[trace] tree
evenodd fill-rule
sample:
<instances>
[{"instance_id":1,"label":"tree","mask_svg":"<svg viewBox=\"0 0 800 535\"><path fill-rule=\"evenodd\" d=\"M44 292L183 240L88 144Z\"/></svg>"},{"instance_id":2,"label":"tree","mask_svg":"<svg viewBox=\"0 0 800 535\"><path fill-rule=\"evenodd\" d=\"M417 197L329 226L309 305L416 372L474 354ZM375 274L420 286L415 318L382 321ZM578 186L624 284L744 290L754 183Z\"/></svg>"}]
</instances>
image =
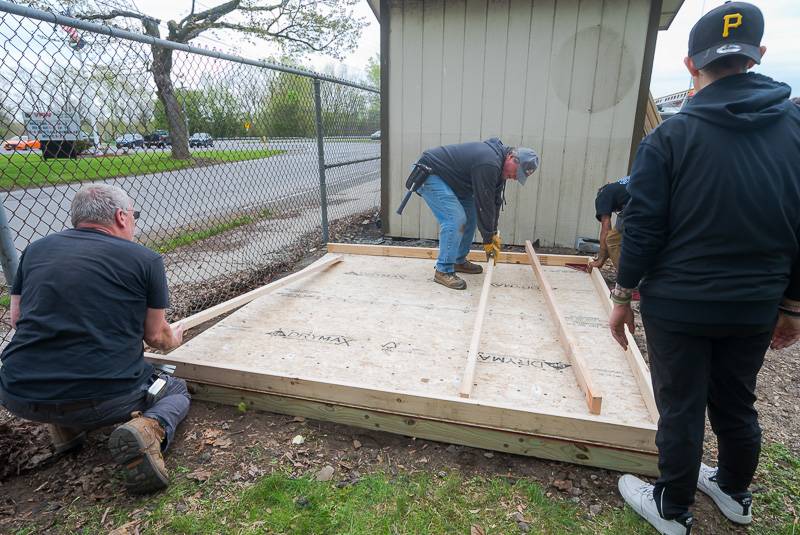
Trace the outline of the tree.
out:
<instances>
[{"instance_id":1,"label":"tree","mask_svg":"<svg viewBox=\"0 0 800 535\"><path fill-rule=\"evenodd\" d=\"M252 39L269 41L279 44L286 54L302 55L308 52L322 52L340 59L345 52L353 49L366 22L352 14L351 7L362 0L231 0L195 14L192 1L192 12L180 21L168 20L165 39L179 43L188 43L208 30L232 30ZM159 100L163 108L172 139L172 157L179 159L189 159L187 124L172 81L173 50L153 45L151 69ZM67 3L74 9L75 17L87 20L137 19L141 23L145 34L158 38L162 37L159 25L161 21L144 14L127 10L113 9L107 12L96 12L87 0L72 0ZM28 3L38 4L37 0L32 0Z\"/></svg>"},{"instance_id":2,"label":"tree","mask_svg":"<svg viewBox=\"0 0 800 535\"><path fill-rule=\"evenodd\" d=\"M368 82L373 86L378 89L380 89L380 54L376 54L374 57L370 57L368 60L366 69Z\"/></svg>"}]
</instances>

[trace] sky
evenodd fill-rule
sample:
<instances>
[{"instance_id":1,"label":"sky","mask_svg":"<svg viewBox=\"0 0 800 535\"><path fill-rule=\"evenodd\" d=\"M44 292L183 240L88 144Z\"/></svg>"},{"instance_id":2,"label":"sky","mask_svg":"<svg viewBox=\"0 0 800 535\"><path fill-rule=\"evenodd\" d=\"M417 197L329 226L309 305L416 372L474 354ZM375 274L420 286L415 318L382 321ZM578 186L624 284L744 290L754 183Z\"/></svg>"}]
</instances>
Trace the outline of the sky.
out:
<instances>
[{"instance_id":1,"label":"sky","mask_svg":"<svg viewBox=\"0 0 800 535\"><path fill-rule=\"evenodd\" d=\"M793 96L800 96L800 39L797 34L800 29L800 0L749 0L763 11L765 22L765 33L761 43L768 49L760 65L752 70L788 84L793 88ZM723 4L724 0L685 0L683 5L676 18L668 30L659 32L651 84L651 91L655 98L689 88L690 79L683 62L688 46L688 38L691 27L703 14Z\"/></svg>"},{"instance_id":2,"label":"sky","mask_svg":"<svg viewBox=\"0 0 800 535\"><path fill-rule=\"evenodd\" d=\"M800 28L800 0L750 0L761 8L765 17L765 33L762 43L769 48L762 64L753 69L777 80L785 82L792 86L794 96L800 96L800 39L796 36ZM686 54L689 31L702 14L722 4L724 0L686 0L669 30L659 32L650 91L657 97L689 88L689 76L683 64L683 59ZM380 47L380 28L367 2L362 0L353 13L369 22L362 35L357 49L340 62L321 55L308 56L303 65L312 70L322 71L334 65L337 75L349 78L363 79L365 67L369 58L378 54ZM191 5L191 0L132 0L140 10L163 20L178 19L187 14ZM255 59L261 59L276 51L263 47L237 47L229 44L234 41L222 35L216 37L203 36L194 43L207 47L213 47ZM201 8L216 4L218 0L196 0Z\"/></svg>"},{"instance_id":3,"label":"sky","mask_svg":"<svg viewBox=\"0 0 800 535\"><path fill-rule=\"evenodd\" d=\"M310 55L302 61L302 66L308 69L322 72L327 68L333 68L338 76L363 81L366 76L365 68L369 59L380 52L380 27L366 0L362 0L353 11L353 15L371 23L363 31L358 47L342 61L318 54ZM165 24L168 20L179 20L189 13L191 6L191 0L115 0L119 3L133 5L141 12L162 20L162 35L166 35ZM262 59L278 53L277 48L272 48L267 45L256 47L250 45L236 46L236 38L230 39L231 34L220 33L214 36L206 32L191 44L209 48L213 48L252 59ZM205 9L220 4L221 0L196 0L196 10Z\"/></svg>"}]
</instances>

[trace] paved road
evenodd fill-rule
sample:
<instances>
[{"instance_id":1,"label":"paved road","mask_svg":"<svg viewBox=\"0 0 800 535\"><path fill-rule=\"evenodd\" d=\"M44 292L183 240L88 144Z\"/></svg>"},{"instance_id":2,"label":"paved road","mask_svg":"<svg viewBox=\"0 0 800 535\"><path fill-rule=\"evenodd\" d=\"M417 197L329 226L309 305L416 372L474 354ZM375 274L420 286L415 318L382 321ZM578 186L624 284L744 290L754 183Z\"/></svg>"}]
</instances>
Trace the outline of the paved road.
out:
<instances>
[{"instance_id":1,"label":"paved road","mask_svg":"<svg viewBox=\"0 0 800 535\"><path fill-rule=\"evenodd\" d=\"M138 223L139 232L151 238L157 238L179 228L198 226L245 210L270 206L280 202L283 210L307 208L309 204L318 202L319 177L316 140L270 140L269 148L286 150L283 154L269 158L174 171L104 180L118 185L130 193L142 215ZM69 226L69 206L78 184L13 191L1 195L17 247L21 250L32 240ZM329 194L333 195L368 182L379 180L380 162L376 160L328 170L326 176ZM380 146L378 142L327 141L325 145L326 163L380 156ZM264 147L258 142L219 141L213 149L255 148Z\"/></svg>"}]
</instances>

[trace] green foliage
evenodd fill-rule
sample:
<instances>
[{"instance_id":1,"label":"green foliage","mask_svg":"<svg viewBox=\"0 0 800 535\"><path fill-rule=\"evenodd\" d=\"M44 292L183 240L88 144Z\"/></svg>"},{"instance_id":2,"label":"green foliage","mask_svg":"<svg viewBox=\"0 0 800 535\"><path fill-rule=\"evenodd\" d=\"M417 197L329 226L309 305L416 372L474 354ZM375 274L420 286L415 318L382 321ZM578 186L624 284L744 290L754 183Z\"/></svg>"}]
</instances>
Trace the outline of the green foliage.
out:
<instances>
[{"instance_id":1,"label":"green foliage","mask_svg":"<svg viewBox=\"0 0 800 535\"><path fill-rule=\"evenodd\" d=\"M271 85L269 99L266 108L261 115L266 137L312 137L316 135L314 98L312 79L292 74L279 72Z\"/></svg>"},{"instance_id":2,"label":"green foliage","mask_svg":"<svg viewBox=\"0 0 800 535\"><path fill-rule=\"evenodd\" d=\"M380 54L376 54L375 56L368 59L367 66L367 76L369 84L376 88L380 88L381 75L380 68Z\"/></svg>"},{"instance_id":3,"label":"green foliage","mask_svg":"<svg viewBox=\"0 0 800 535\"><path fill-rule=\"evenodd\" d=\"M192 167L199 164L206 165L210 162L230 162L266 158L285 152L281 150L259 149L249 150L210 150L201 152L202 160L174 160L169 153L161 152L136 153L126 155L84 158L75 160L67 159L44 160L39 154L31 153L6 155L0 156L0 190L8 190L19 188L36 187L55 184L87 181L96 179L154 173Z\"/></svg>"},{"instance_id":4,"label":"green foliage","mask_svg":"<svg viewBox=\"0 0 800 535\"><path fill-rule=\"evenodd\" d=\"M151 247L160 253L167 253L180 247L201 241L239 227L253 223L259 220L272 218L272 214L267 208L257 213L255 216L246 214L213 225L206 228L179 234L157 243ZM245 403L240 403L238 407L241 412L245 411L247 407Z\"/></svg>"},{"instance_id":5,"label":"green foliage","mask_svg":"<svg viewBox=\"0 0 800 535\"><path fill-rule=\"evenodd\" d=\"M763 488L762 492L754 494L754 514L757 519L750 531L754 533L776 533L789 534L800 533L799 519L800 509L800 458L792 454L790 450L782 444L773 443L767 445L762 449L758 471L756 475L756 483ZM771 525L765 525L764 519L772 519Z\"/></svg>"}]
</instances>

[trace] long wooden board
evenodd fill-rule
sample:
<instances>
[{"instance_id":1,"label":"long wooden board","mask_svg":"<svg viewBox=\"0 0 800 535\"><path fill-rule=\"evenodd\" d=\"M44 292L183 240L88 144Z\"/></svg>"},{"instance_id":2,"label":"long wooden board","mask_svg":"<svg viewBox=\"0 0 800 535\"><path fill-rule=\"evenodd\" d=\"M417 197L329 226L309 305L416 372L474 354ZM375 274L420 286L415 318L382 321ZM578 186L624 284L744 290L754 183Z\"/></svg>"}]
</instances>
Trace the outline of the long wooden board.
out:
<instances>
[{"instance_id":1,"label":"long wooden board","mask_svg":"<svg viewBox=\"0 0 800 535\"><path fill-rule=\"evenodd\" d=\"M438 256L439 248L432 248L401 246L389 246L362 244L352 244L328 243L327 247L328 253L352 254L361 255L426 259L435 260ZM547 254L539 254L538 257L542 265L549 266L563 266L569 264L586 264L592 259L587 256ZM497 256L497 263L529 264L530 262L526 253L520 253L504 251ZM467 259L473 262L482 262L487 259L484 251L472 250L468 254Z\"/></svg>"},{"instance_id":2,"label":"long wooden board","mask_svg":"<svg viewBox=\"0 0 800 535\"><path fill-rule=\"evenodd\" d=\"M495 266L494 261L489 261L486 265L485 275L480 297L478 309L476 312L475 322L469 348L467 361L459 390L459 395L464 398L469 398L472 391L477 361L478 352L491 285L493 273Z\"/></svg>"},{"instance_id":3,"label":"long wooden board","mask_svg":"<svg viewBox=\"0 0 800 535\"><path fill-rule=\"evenodd\" d=\"M649 370L639 349L632 335L626 328L625 331L628 342L628 346L625 353L629 365L638 385L643 400L649 412L653 422L657 422L659 418L658 410L654 398L654 394ZM594 268L590 275L595 288L601 301L606 305L607 312L610 314L613 306L609 296L609 290L599 270Z\"/></svg>"},{"instance_id":4,"label":"long wooden board","mask_svg":"<svg viewBox=\"0 0 800 535\"><path fill-rule=\"evenodd\" d=\"M174 326L181 325L187 330L244 305L254 300L298 281L313 274L326 269L342 260L341 255L325 256L301 270L261 287L209 308L174 323Z\"/></svg>"},{"instance_id":5,"label":"long wooden board","mask_svg":"<svg viewBox=\"0 0 800 535\"><path fill-rule=\"evenodd\" d=\"M602 405L602 394L599 388L595 386L595 382L592 378L585 360L576 349L576 345L557 303L551 286L545 277L534 249L530 241L526 241L525 247L536 279L542 292L553 319L557 327L561 344L570 361L573 365L575 376L579 386L584 393L590 412L594 414L600 414Z\"/></svg>"},{"instance_id":6,"label":"long wooden board","mask_svg":"<svg viewBox=\"0 0 800 535\"><path fill-rule=\"evenodd\" d=\"M657 454L653 452L635 452L594 444L456 423L427 418L412 417L363 408L338 405L300 398L198 383L190 383L193 399L235 406L245 403L248 408L333 422L369 430L388 432L408 436L558 461L654 476L658 475Z\"/></svg>"}]
</instances>

